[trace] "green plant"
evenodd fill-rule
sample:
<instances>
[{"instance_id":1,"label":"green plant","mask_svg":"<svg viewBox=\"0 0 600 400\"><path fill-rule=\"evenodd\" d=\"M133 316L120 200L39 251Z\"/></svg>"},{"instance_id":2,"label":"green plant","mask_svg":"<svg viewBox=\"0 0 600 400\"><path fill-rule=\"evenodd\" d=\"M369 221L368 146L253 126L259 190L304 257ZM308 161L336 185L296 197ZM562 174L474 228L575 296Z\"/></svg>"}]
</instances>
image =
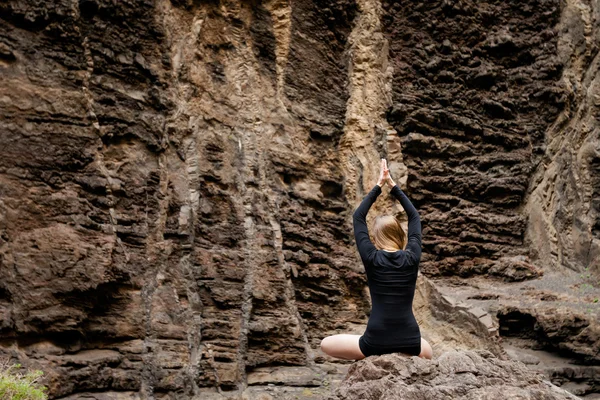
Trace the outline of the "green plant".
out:
<instances>
[{"instance_id":1,"label":"green plant","mask_svg":"<svg viewBox=\"0 0 600 400\"><path fill-rule=\"evenodd\" d=\"M600 280L598 280L598 278L593 275L589 268L590 267L585 267L582 273L579 274L580 279L592 287L595 287L600 288Z\"/></svg>"},{"instance_id":2,"label":"green plant","mask_svg":"<svg viewBox=\"0 0 600 400\"><path fill-rule=\"evenodd\" d=\"M591 278L591 273L589 271L589 267L585 267L587 268L584 268L584 272L579 275L582 280L589 280L587 279Z\"/></svg>"},{"instance_id":3,"label":"green plant","mask_svg":"<svg viewBox=\"0 0 600 400\"><path fill-rule=\"evenodd\" d=\"M21 364L10 364L8 360L0 361L0 400L46 400L47 396L45 392L47 388L39 385L38 380L43 375L42 371L37 370L22 372L17 370L21 368Z\"/></svg>"}]
</instances>

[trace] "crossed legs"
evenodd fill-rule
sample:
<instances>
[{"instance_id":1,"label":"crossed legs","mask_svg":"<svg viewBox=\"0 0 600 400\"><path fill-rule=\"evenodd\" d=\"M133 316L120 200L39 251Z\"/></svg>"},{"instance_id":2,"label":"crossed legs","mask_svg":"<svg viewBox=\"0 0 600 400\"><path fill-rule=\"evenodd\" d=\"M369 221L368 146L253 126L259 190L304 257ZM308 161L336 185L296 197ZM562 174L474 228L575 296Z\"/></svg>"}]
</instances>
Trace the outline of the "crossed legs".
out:
<instances>
[{"instance_id":1,"label":"crossed legs","mask_svg":"<svg viewBox=\"0 0 600 400\"><path fill-rule=\"evenodd\" d=\"M358 342L361 335L345 334L338 334L336 335L328 336L321 341L321 349L327 354L333 357L349 360L359 360L365 358L364 354L361 351ZM431 359L433 354L431 346L423 337L421 340L421 352L418 357Z\"/></svg>"}]
</instances>

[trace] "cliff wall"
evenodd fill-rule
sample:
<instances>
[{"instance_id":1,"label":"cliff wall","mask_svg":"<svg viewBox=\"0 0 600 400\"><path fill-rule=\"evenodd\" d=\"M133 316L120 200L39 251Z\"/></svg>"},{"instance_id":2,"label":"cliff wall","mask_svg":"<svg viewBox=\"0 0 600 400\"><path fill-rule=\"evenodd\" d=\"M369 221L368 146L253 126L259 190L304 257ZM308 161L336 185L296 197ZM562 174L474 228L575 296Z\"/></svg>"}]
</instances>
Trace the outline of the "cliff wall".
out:
<instances>
[{"instance_id":1,"label":"cliff wall","mask_svg":"<svg viewBox=\"0 0 600 400\"><path fill-rule=\"evenodd\" d=\"M421 212L424 230L423 274L438 279L479 276L491 285L500 280L520 280L552 273L585 275L586 295L570 309L592 305L599 275L600 152L597 116L598 4L579 0L383 2L372 0L269 1L109 0L8 0L0 6L0 353L45 371L52 397L77 398L88 391L98 398L173 398L241 390L263 383L259 368L290 367L314 377L331 363L318 347L323 336L344 332L362 333L370 308L366 279L352 240L351 212L375 183L379 157L388 157L393 175ZM598 310L584 315L586 336L569 351L596 359ZM401 211L384 196L371 214ZM456 336L456 327L439 333L439 342ZM424 310L422 326L440 326ZM316 385L312 379L295 381L297 387ZM562 336L551 345L571 342Z\"/></svg>"}]
</instances>

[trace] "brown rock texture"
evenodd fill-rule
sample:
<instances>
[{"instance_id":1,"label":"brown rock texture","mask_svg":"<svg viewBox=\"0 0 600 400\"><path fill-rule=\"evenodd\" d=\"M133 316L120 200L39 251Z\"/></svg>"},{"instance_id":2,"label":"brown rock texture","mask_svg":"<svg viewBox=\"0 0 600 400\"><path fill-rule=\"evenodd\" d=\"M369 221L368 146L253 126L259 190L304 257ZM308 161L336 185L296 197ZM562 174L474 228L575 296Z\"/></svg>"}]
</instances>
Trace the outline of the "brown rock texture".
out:
<instances>
[{"instance_id":1,"label":"brown rock texture","mask_svg":"<svg viewBox=\"0 0 600 400\"><path fill-rule=\"evenodd\" d=\"M251 369L266 365L311 366L322 335L349 320L362 323L368 310L364 276L359 275L347 216L352 207L343 194L343 177L336 148L343 133L348 91L348 56L344 53L357 9L352 1L278 3L89 1L5 2L0 6L3 44L1 93L2 105L0 296L2 353L31 363L47 372L47 382L54 397L86 392L137 392L141 397L191 396L207 389L228 390L246 386Z\"/></svg>"},{"instance_id":2,"label":"brown rock texture","mask_svg":"<svg viewBox=\"0 0 600 400\"><path fill-rule=\"evenodd\" d=\"M393 104L387 118L402 139L402 153L409 172L409 187L425 217L427 239L423 242L427 256L422 259L421 267L428 275L462 273L472 263L485 264L487 260L502 262L508 257L528 253L523 241L528 216L520 211L532 171L540 162L545 150L544 133L568 101L568 93L560 80L563 64L557 54L556 26L561 16L558 1L543 2L534 1L521 2L434 1L416 5L411 2L389 2L386 8L385 29L390 39L390 60L396 65L393 83Z\"/></svg>"},{"instance_id":3,"label":"brown rock texture","mask_svg":"<svg viewBox=\"0 0 600 400\"><path fill-rule=\"evenodd\" d=\"M518 2L439 1L420 3L384 1L383 25L390 49L389 58L394 67L391 105L386 117L401 139L403 161L408 169L408 186L424 215L424 253L421 266L443 296L450 296L474 309L479 308L491 314L501 336L525 340L527 347L559 353L573 363L594 366L600 364L600 291L597 180L600 137L597 127L597 101L598 5L582 1ZM597 393L598 382L595 378L581 394ZM441 302L432 314L445 308Z\"/></svg>"},{"instance_id":4,"label":"brown rock texture","mask_svg":"<svg viewBox=\"0 0 600 400\"><path fill-rule=\"evenodd\" d=\"M363 333L370 307L366 277L353 243L350 213L376 180L378 158L387 157L394 176L420 210L423 224L424 253L421 276L415 303L417 317L437 356L452 349L488 349L502 359L499 335L517 336L592 364L598 362L599 233L600 155L598 132L598 4L581 0L472 1L444 0L425 2L362 0L151 0L8 0L0 3L0 355L43 370L52 398L130 399L321 398L343 377L350 363L328 358L318 347L323 336L339 333ZM532 335L510 312L514 309L535 319ZM371 214L401 210L383 195ZM483 363L502 363L478 354Z\"/></svg>"},{"instance_id":5,"label":"brown rock texture","mask_svg":"<svg viewBox=\"0 0 600 400\"><path fill-rule=\"evenodd\" d=\"M349 369L348 374L342 384L329 399L359 400L368 399L408 400L413 399L447 399L456 398L472 400L533 399L554 400L579 398L545 380L543 376L530 370L522 363L515 361L500 361L489 352L460 351L462 352L446 352L434 361L421 359L417 357L406 357L396 354L371 357L357 362Z\"/></svg>"},{"instance_id":6,"label":"brown rock texture","mask_svg":"<svg viewBox=\"0 0 600 400\"><path fill-rule=\"evenodd\" d=\"M558 28L557 54L565 66L561 79L570 96L566 106L548 129L545 139L546 149L542 162L538 164L531 179L525 207L529 220L526 236L533 256L550 270L563 267L594 275L596 287L600 278L600 183L598 173L600 169L600 138L597 127L599 112L598 89L598 42L600 10L596 4L572 0L563 3L561 19Z\"/></svg>"}]
</instances>

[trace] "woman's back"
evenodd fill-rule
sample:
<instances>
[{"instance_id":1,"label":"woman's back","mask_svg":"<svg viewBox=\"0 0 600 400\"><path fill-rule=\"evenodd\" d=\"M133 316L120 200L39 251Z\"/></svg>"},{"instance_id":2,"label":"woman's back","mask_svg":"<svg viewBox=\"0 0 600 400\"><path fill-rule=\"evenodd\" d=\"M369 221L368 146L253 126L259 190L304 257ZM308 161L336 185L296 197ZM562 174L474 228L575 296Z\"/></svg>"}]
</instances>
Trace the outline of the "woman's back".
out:
<instances>
[{"instance_id":1,"label":"woman's back","mask_svg":"<svg viewBox=\"0 0 600 400\"><path fill-rule=\"evenodd\" d=\"M412 307L418 270L417 268L406 263L406 257L403 250L394 253L378 250L375 255L373 265L367 268L367 278L371 296L372 308L365 334L367 342L380 346L415 345L420 343L420 331L413 313Z\"/></svg>"},{"instance_id":2,"label":"woman's back","mask_svg":"<svg viewBox=\"0 0 600 400\"><path fill-rule=\"evenodd\" d=\"M378 352L382 353L398 351L414 345L414 351L419 355L421 340L420 331L412 310L412 306L421 254L421 227L420 218L415 208L398 186L392 187L391 194L400 201L408 216L409 221L407 249L392 252L376 249L370 239L366 223L366 215L372 204L382 191L378 184L367 195L355 212L353 218L356 243L366 271L372 304L371 314L365 331L359 342L365 351L372 353Z\"/></svg>"}]
</instances>

